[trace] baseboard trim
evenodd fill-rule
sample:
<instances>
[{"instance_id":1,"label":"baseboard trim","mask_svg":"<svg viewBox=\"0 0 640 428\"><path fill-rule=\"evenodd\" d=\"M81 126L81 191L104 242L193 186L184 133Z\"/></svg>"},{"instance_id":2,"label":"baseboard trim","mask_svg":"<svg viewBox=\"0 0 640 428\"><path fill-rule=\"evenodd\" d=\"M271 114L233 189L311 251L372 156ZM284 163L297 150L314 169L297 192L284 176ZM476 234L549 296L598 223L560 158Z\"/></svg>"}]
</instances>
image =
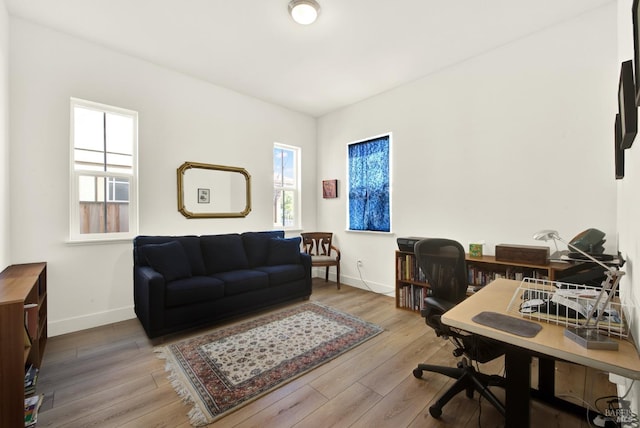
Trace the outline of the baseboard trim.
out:
<instances>
[{"instance_id":1,"label":"baseboard trim","mask_svg":"<svg viewBox=\"0 0 640 428\"><path fill-rule=\"evenodd\" d=\"M373 292L393 297L395 292L393 287L388 286L388 285L367 280L363 280L360 278L342 274L340 275L341 284L345 284L354 287ZM312 271L312 277L319 278L324 280L325 274L324 268L314 268ZM330 270L329 275L329 280L336 282L336 274Z\"/></svg>"},{"instance_id":2,"label":"baseboard trim","mask_svg":"<svg viewBox=\"0 0 640 428\"><path fill-rule=\"evenodd\" d=\"M74 332L127 320L135 318L135 313L132 305L128 307L120 308L107 311L90 314L53 321L48 321L48 336L51 337Z\"/></svg>"}]
</instances>

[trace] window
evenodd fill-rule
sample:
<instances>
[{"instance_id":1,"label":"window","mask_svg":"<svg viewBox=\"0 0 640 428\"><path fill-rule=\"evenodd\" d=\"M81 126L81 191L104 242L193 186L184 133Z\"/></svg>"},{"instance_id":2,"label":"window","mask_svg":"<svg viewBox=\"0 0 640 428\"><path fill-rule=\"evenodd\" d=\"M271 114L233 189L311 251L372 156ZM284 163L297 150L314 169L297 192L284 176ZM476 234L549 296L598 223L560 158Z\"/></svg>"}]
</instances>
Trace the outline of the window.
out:
<instances>
[{"instance_id":1,"label":"window","mask_svg":"<svg viewBox=\"0 0 640 428\"><path fill-rule=\"evenodd\" d=\"M390 232L390 134L364 141L348 144L348 190L349 230Z\"/></svg>"},{"instance_id":2,"label":"window","mask_svg":"<svg viewBox=\"0 0 640 428\"><path fill-rule=\"evenodd\" d=\"M136 201L137 167L137 112L72 98L71 103L71 197L70 240L108 239L134 237L137 233L137 205Z\"/></svg>"},{"instance_id":3,"label":"window","mask_svg":"<svg viewBox=\"0 0 640 428\"><path fill-rule=\"evenodd\" d=\"M273 217L274 227L286 228L298 228L300 223L299 221L300 205L300 190L299 186L300 180L300 149L296 147L279 144L274 144L273 159L274 192L273 205L273 209L274 213Z\"/></svg>"}]
</instances>

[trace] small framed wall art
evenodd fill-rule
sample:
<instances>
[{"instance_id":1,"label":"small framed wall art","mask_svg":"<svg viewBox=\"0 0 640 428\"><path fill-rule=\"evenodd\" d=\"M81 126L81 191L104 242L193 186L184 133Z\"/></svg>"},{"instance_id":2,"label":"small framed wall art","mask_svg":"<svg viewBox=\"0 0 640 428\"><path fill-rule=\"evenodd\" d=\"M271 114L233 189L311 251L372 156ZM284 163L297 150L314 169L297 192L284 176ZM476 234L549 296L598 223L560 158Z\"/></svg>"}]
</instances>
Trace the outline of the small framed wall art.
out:
<instances>
[{"instance_id":1,"label":"small framed wall art","mask_svg":"<svg viewBox=\"0 0 640 428\"><path fill-rule=\"evenodd\" d=\"M323 198L325 199L338 198L338 185L337 187L338 179L334 179L330 180L322 180L322 188Z\"/></svg>"}]
</instances>

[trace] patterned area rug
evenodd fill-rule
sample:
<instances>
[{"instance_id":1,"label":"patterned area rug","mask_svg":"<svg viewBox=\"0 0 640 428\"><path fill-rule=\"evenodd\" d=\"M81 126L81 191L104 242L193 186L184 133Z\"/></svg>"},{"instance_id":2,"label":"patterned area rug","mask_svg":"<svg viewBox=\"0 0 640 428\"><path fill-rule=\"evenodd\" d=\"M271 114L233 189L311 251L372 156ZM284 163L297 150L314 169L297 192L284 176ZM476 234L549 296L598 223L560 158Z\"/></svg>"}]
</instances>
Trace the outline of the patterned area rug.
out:
<instances>
[{"instance_id":1,"label":"patterned area rug","mask_svg":"<svg viewBox=\"0 0 640 428\"><path fill-rule=\"evenodd\" d=\"M189 415L192 426L206 425L253 400L349 350L382 332L381 328L350 315L317 303L307 303L290 309L269 314L252 321L212 331L204 335L192 338L156 349L160 358L166 359L166 369L173 386L182 398L193 405Z\"/></svg>"}]
</instances>

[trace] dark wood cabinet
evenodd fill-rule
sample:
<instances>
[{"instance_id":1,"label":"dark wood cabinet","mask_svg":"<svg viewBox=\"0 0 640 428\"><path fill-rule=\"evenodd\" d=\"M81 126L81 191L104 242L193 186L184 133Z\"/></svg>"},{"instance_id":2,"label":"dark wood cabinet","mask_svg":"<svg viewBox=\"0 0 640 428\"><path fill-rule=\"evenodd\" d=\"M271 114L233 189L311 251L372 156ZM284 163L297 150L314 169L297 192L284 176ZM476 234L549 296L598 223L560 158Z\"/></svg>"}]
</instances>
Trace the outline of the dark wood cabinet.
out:
<instances>
[{"instance_id":1,"label":"dark wood cabinet","mask_svg":"<svg viewBox=\"0 0 640 428\"><path fill-rule=\"evenodd\" d=\"M25 369L32 364L39 369L42 360L47 340L47 286L46 263L30 263L10 266L0 273L0 380L0 427L24 427L24 407L25 391L24 387ZM33 311L32 317L27 316L27 311Z\"/></svg>"}]
</instances>

